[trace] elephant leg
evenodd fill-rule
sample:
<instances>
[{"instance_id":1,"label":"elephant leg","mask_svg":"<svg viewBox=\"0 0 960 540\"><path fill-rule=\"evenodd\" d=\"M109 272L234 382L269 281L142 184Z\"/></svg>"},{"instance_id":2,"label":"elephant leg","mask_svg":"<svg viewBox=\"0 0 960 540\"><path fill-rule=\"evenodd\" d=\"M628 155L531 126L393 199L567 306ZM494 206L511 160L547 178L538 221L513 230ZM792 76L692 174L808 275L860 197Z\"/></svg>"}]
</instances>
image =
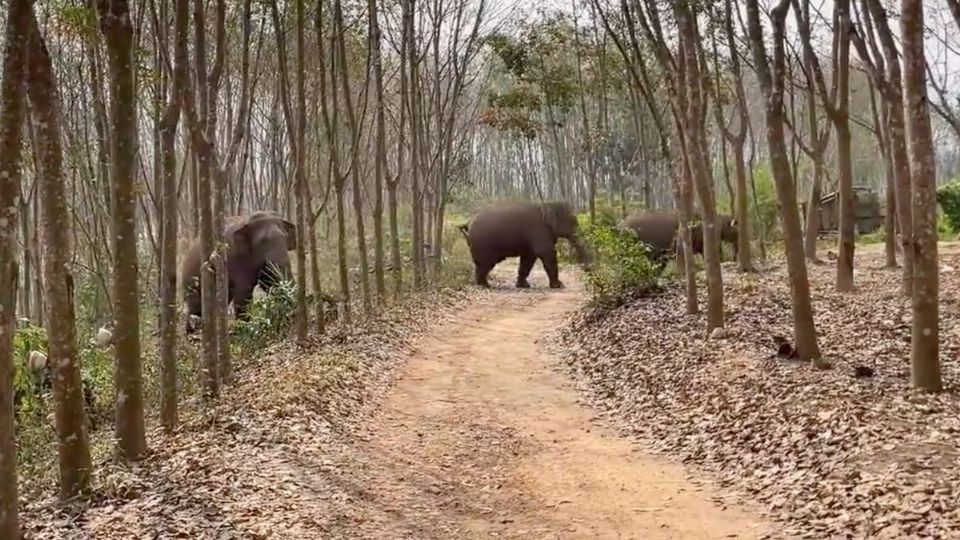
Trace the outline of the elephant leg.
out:
<instances>
[{"instance_id":1,"label":"elephant leg","mask_svg":"<svg viewBox=\"0 0 960 540\"><path fill-rule=\"evenodd\" d=\"M521 255L517 281L516 286L518 288L530 288L530 285L527 279L536 261L537 257L533 253L529 254Z\"/></svg>"},{"instance_id":2,"label":"elephant leg","mask_svg":"<svg viewBox=\"0 0 960 540\"><path fill-rule=\"evenodd\" d=\"M476 284L483 287L489 287L488 278L489 274L495 265L485 261L475 261L475 274Z\"/></svg>"},{"instance_id":3,"label":"elephant leg","mask_svg":"<svg viewBox=\"0 0 960 540\"><path fill-rule=\"evenodd\" d=\"M187 307L187 316L185 324L185 330L186 334L193 334L199 327L199 323L202 313L202 306L199 286L188 283L187 286L190 287L186 295L185 300Z\"/></svg>"},{"instance_id":4,"label":"elephant leg","mask_svg":"<svg viewBox=\"0 0 960 540\"><path fill-rule=\"evenodd\" d=\"M235 316L238 320L244 318L249 304L252 298L255 284L246 284L230 287Z\"/></svg>"},{"instance_id":5,"label":"elephant leg","mask_svg":"<svg viewBox=\"0 0 960 540\"><path fill-rule=\"evenodd\" d=\"M549 279L550 288L557 289L565 287L559 279L558 272L558 263L555 248L548 251L543 253L539 257L546 272Z\"/></svg>"}]
</instances>

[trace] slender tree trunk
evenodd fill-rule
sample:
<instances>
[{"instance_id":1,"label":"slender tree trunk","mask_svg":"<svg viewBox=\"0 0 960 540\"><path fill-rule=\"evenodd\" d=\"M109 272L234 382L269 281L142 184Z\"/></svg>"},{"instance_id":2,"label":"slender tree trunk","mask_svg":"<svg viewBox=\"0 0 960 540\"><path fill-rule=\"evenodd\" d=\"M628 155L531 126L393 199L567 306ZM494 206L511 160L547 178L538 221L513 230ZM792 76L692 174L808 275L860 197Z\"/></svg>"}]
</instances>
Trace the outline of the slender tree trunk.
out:
<instances>
[{"instance_id":1,"label":"slender tree trunk","mask_svg":"<svg viewBox=\"0 0 960 540\"><path fill-rule=\"evenodd\" d=\"M339 66L336 28L331 25L331 37L325 38L324 29L326 25L323 18L323 2L318 4L316 20L319 55L322 60L319 65L320 101L324 127L331 159L331 181L333 181L337 208L337 234L338 273L340 284L344 321L349 323L351 316L351 302L346 250L346 230L344 192L346 179L341 172L339 156L339 125L338 114L339 108L337 82L338 70L345 67ZM330 70L330 83L329 88L330 104L327 103L327 65ZM329 57L326 53L326 44L329 40Z\"/></svg>"},{"instance_id":2,"label":"slender tree trunk","mask_svg":"<svg viewBox=\"0 0 960 540\"><path fill-rule=\"evenodd\" d=\"M345 109L351 136L350 171L352 183L353 202L356 224L357 248L360 266L359 277L364 313L369 316L372 311L371 297L369 285L368 272L369 268L367 256L364 219L363 214L362 195L359 158L361 141L361 128L358 121L351 93L345 43L346 30L343 22L342 9L340 0L334 0L334 18L338 37L336 45L340 67L340 79L344 95Z\"/></svg>"},{"instance_id":3,"label":"slender tree trunk","mask_svg":"<svg viewBox=\"0 0 960 540\"><path fill-rule=\"evenodd\" d=\"M738 144L735 140L733 145L734 151L736 187L736 216L738 231L737 260L739 271L744 272L750 272L754 269L751 243L749 210L747 184L747 175L745 167L744 142L741 138Z\"/></svg>"},{"instance_id":4,"label":"slender tree trunk","mask_svg":"<svg viewBox=\"0 0 960 540\"><path fill-rule=\"evenodd\" d=\"M424 285L423 267L423 195L420 182L422 149L422 134L421 130L419 65L414 18L414 0L402 0L403 40L408 75L407 80L407 102L410 126L410 170L413 220L412 251L414 288L419 289Z\"/></svg>"},{"instance_id":5,"label":"slender tree trunk","mask_svg":"<svg viewBox=\"0 0 960 540\"><path fill-rule=\"evenodd\" d=\"M903 45L903 85L905 97L905 112L908 119L911 165L913 176L912 208L915 257L911 351L912 377L914 386L927 391L938 392L943 389L939 359L939 314L938 307L939 275L937 246L935 153L931 129L927 96L926 67L924 48L924 13L922 0L901 0L901 33Z\"/></svg>"},{"instance_id":6,"label":"slender tree trunk","mask_svg":"<svg viewBox=\"0 0 960 540\"><path fill-rule=\"evenodd\" d=\"M804 249L806 257L810 262L817 262L817 242L821 225L820 220L820 200L822 196L822 180L824 175L823 168L822 159L814 158L813 163L814 167L810 198L806 210L806 225L804 241Z\"/></svg>"},{"instance_id":7,"label":"slender tree trunk","mask_svg":"<svg viewBox=\"0 0 960 540\"><path fill-rule=\"evenodd\" d=\"M311 281L313 289L313 295L316 306L317 318L315 322L317 333L321 335L325 333L326 329L326 324L324 308L324 295L322 289L320 274L320 267L319 252L316 239L316 229L317 215L314 211L309 185L310 184L306 184L307 192L305 199L307 216L309 215L307 233L308 246L311 256Z\"/></svg>"},{"instance_id":8,"label":"slender tree trunk","mask_svg":"<svg viewBox=\"0 0 960 540\"><path fill-rule=\"evenodd\" d=\"M386 287L384 271L384 261L383 202L384 178L386 171L386 158L385 108L383 86L383 73L381 43L381 34L378 16L378 0L368 0L368 13L370 30L369 35L369 46L372 52L376 106L375 176L373 221L375 249L374 268L378 304L382 305L386 304Z\"/></svg>"},{"instance_id":9,"label":"slender tree trunk","mask_svg":"<svg viewBox=\"0 0 960 540\"><path fill-rule=\"evenodd\" d=\"M213 143L206 138L205 129L207 118L207 93L203 83L206 79L206 57L205 28L202 0L194 0L196 76L197 84L193 85L188 73L181 82L184 92L182 104L191 136L191 142L196 154L196 204L199 221L201 252L201 267L200 274L202 325L202 375L205 400L211 401L219 395L220 383L218 346L219 342L215 272L213 259L216 248L212 202L213 174L217 170ZM179 45L189 43L189 0L176 0L175 16L176 38Z\"/></svg>"},{"instance_id":10,"label":"slender tree trunk","mask_svg":"<svg viewBox=\"0 0 960 540\"><path fill-rule=\"evenodd\" d=\"M827 367L822 360L816 336L806 265L804 259L802 233L798 211L795 182L790 173L789 159L785 143L783 97L785 74L785 20L790 0L781 0L771 12L770 17L773 29L773 45L774 49L773 70L769 66L760 19L758 0L749 0L746 7L748 32L756 70L765 98L765 117L771 164L780 210L793 304L794 332L797 354L803 360L813 360L816 367Z\"/></svg>"},{"instance_id":11,"label":"slender tree trunk","mask_svg":"<svg viewBox=\"0 0 960 540\"><path fill-rule=\"evenodd\" d=\"M724 324L723 291L722 274L720 264L720 249L715 197L706 146L704 139L702 107L705 97L701 91L701 75L697 44L700 37L697 29L693 11L684 5L675 5L675 11L680 37L680 54L687 56L683 62L686 68L685 78L688 84L686 104L687 148L690 158L691 175L694 180L701 205L702 215L703 252L706 270L708 295L707 324L708 333L716 328L722 328Z\"/></svg>"},{"instance_id":12,"label":"slender tree trunk","mask_svg":"<svg viewBox=\"0 0 960 540\"><path fill-rule=\"evenodd\" d=\"M305 13L304 0L296 0L297 33L297 73L296 77L297 93L297 109L295 188L297 196L296 205L296 234L297 238L296 255L297 274L298 278L296 320L297 341L301 344L305 344L308 337L308 313L306 302L307 271L306 264L306 224L305 207L307 195L306 182L306 123L305 58L306 52L304 35L305 29ZM320 301L321 313L322 319L322 301ZM286 53L280 51L281 56Z\"/></svg>"},{"instance_id":13,"label":"slender tree trunk","mask_svg":"<svg viewBox=\"0 0 960 540\"><path fill-rule=\"evenodd\" d=\"M160 278L160 323L159 334L161 381L161 395L160 418L165 429L171 431L176 427L178 420L177 355L177 241L179 230L176 142L176 136L179 123L183 90L181 85L187 74L187 44L176 41L175 46L174 74L172 79L170 94L161 122L160 132L163 173L162 188L162 238Z\"/></svg>"},{"instance_id":14,"label":"slender tree trunk","mask_svg":"<svg viewBox=\"0 0 960 540\"><path fill-rule=\"evenodd\" d=\"M17 245L16 225L18 220L16 198L22 180L21 161L21 137L25 116L25 92L27 41L27 30L30 25L31 5L28 0L10 0L7 4L2 74L0 85L0 537L14 539L20 536L18 509L17 447L15 433L14 386L14 355L13 338L16 327L15 301L18 284Z\"/></svg>"},{"instance_id":15,"label":"slender tree trunk","mask_svg":"<svg viewBox=\"0 0 960 540\"><path fill-rule=\"evenodd\" d=\"M402 268L402 258L399 239L398 200L398 187L399 179L387 182L388 215L391 243L390 247L391 251L391 271L395 298L399 299L402 294L403 289Z\"/></svg>"},{"instance_id":16,"label":"slender tree trunk","mask_svg":"<svg viewBox=\"0 0 960 540\"><path fill-rule=\"evenodd\" d=\"M60 135L59 100L52 62L31 9L26 28L29 38L27 81L36 133L35 149L42 214L42 233L45 250L43 261L44 286L47 303L48 365L52 366L56 429L58 445L61 499L67 499L85 491L89 488L92 471L77 351L73 294L71 224L62 169L62 149Z\"/></svg>"},{"instance_id":17,"label":"slender tree trunk","mask_svg":"<svg viewBox=\"0 0 960 540\"><path fill-rule=\"evenodd\" d=\"M232 376L232 360L230 351L227 318L229 299L226 263L227 254L224 233L225 216L228 209L226 198L228 187L228 177L226 167L221 168L218 164L216 142L218 134L218 102L221 79L226 59L226 38L225 29L226 7L225 0L216 0L215 25L215 51L214 62L207 81L206 97L207 101L206 137L208 142L211 182L213 191L212 200L213 229L215 250L214 269L216 296L217 357L218 373L221 384L228 384Z\"/></svg>"},{"instance_id":18,"label":"slender tree trunk","mask_svg":"<svg viewBox=\"0 0 960 540\"><path fill-rule=\"evenodd\" d=\"M32 244L30 240L30 201L21 194L19 205L19 219L21 230L21 236L23 247L23 268L22 279L23 285L21 289L22 293L22 314L32 321L37 321L39 318L35 316L32 304L32 292L31 288L33 276L32 267L33 254L32 249ZM16 189L19 190L20 186L18 182ZM19 146L17 155L19 160Z\"/></svg>"},{"instance_id":19,"label":"slender tree trunk","mask_svg":"<svg viewBox=\"0 0 960 540\"><path fill-rule=\"evenodd\" d=\"M686 290L686 312L691 315L699 313L697 294L696 272L692 242L691 217L693 213L693 203L692 174L685 142L682 135L678 135L679 143L677 147L680 152L678 159L680 163L679 169L682 176L679 179L677 188L680 229L679 234L682 241L677 263L679 267L683 268ZM678 134L682 129L678 124Z\"/></svg>"},{"instance_id":20,"label":"slender tree trunk","mask_svg":"<svg viewBox=\"0 0 960 540\"><path fill-rule=\"evenodd\" d=\"M126 0L99 0L99 12L102 31L106 40L110 70L110 121L112 135L112 181L114 257L113 277L114 315L114 348L116 360L116 433L120 451L127 460L141 459L146 450L141 374L138 263L136 215L136 162L138 137L136 111L135 67L133 61L133 30L131 22L132 15Z\"/></svg>"}]
</instances>

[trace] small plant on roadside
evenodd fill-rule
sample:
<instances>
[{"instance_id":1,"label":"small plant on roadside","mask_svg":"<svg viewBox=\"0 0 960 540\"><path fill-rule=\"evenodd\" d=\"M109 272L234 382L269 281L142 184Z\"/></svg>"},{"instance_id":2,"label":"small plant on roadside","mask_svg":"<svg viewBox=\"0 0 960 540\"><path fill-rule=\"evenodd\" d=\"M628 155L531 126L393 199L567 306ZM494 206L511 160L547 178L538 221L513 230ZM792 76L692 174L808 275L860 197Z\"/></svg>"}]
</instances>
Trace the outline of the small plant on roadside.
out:
<instances>
[{"instance_id":1,"label":"small plant on roadside","mask_svg":"<svg viewBox=\"0 0 960 540\"><path fill-rule=\"evenodd\" d=\"M276 283L269 292L252 300L248 306L245 317L236 321L233 332L234 343L244 352L252 351L285 337L292 325L296 303L296 284L291 281L284 280Z\"/></svg>"},{"instance_id":2,"label":"small plant on roadside","mask_svg":"<svg viewBox=\"0 0 960 540\"><path fill-rule=\"evenodd\" d=\"M586 272L585 283L592 296L591 303L597 308L613 308L640 294L647 293L655 287L657 273L648 256L648 247L636 239L631 233L609 225L596 225L584 231L586 239L594 251L595 259L593 266Z\"/></svg>"},{"instance_id":3,"label":"small plant on roadside","mask_svg":"<svg viewBox=\"0 0 960 540\"><path fill-rule=\"evenodd\" d=\"M938 229L941 239L950 234L956 234L960 229L960 180L953 180L938 188L937 193L937 201L942 211L941 215L943 220L938 219Z\"/></svg>"}]
</instances>

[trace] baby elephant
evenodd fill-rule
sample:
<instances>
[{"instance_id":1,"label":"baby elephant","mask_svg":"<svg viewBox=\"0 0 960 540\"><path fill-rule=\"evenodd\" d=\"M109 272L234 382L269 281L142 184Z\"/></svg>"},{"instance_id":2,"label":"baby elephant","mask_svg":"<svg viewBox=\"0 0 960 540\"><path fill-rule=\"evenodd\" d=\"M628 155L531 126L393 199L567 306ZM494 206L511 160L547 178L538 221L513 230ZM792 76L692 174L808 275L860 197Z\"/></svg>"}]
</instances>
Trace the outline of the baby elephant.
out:
<instances>
[{"instance_id":1,"label":"baby elephant","mask_svg":"<svg viewBox=\"0 0 960 540\"><path fill-rule=\"evenodd\" d=\"M562 202L550 202L539 204L524 202L506 202L481 210L467 226L459 227L467 239L475 266L475 278L478 285L489 287L488 277L495 265L509 257L521 257L516 286L521 289L530 287L527 279L537 258L541 261L548 276L551 288L562 288L564 284L559 280L556 250L556 243L559 238L566 238L573 248L577 258L582 263L588 262L587 252L578 236L577 219L569 205Z\"/></svg>"},{"instance_id":2,"label":"baby elephant","mask_svg":"<svg viewBox=\"0 0 960 540\"><path fill-rule=\"evenodd\" d=\"M254 289L258 285L265 291L269 291L278 281L291 278L291 266L288 251L296 249L296 227L273 211L256 211L244 216L235 216L226 219L224 237L228 250L226 262L226 269L228 284L228 302L233 302L235 315L242 318L252 297ZM181 278L184 285L184 297L188 310L186 328L187 334L196 331L202 311L199 277L204 256L199 239L195 239L186 253L181 270Z\"/></svg>"}]
</instances>

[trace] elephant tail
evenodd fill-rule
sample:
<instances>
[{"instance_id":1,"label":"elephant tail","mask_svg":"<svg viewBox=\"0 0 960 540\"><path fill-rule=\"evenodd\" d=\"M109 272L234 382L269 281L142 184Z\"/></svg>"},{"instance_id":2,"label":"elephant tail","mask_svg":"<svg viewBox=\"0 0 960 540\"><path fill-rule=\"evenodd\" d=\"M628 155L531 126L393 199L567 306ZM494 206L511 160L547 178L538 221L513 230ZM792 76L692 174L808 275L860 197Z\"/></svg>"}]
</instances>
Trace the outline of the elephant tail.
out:
<instances>
[{"instance_id":1,"label":"elephant tail","mask_svg":"<svg viewBox=\"0 0 960 540\"><path fill-rule=\"evenodd\" d=\"M469 234L469 223L465 223L457 226L457 228L461 233L464 237L469 248L470 244L471 244Z\"/></svg>"}]
</instances>

